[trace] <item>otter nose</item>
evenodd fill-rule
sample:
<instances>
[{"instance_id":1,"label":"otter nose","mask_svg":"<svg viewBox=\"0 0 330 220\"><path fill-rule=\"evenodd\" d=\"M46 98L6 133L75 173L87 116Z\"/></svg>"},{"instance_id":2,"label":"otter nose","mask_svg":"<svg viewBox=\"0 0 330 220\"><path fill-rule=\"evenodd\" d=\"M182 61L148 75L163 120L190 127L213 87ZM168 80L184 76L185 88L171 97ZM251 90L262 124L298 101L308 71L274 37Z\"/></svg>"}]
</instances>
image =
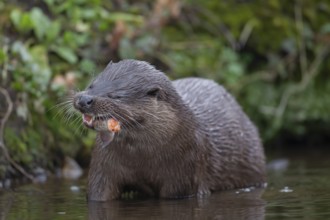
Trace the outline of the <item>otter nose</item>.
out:
<instances>
[{"instance_id":1,"label":"otter nose","mask_svg":"<svg viewBox=\"0 0 330 220\"><path fill-rule=\"evenodd\" d=\"M83 107L87 108L91 106L93 102L94 101L92 96L88 95L83 95L79 97L77 105L83 108L85 108Z\"/></svg>"}]
</instances>

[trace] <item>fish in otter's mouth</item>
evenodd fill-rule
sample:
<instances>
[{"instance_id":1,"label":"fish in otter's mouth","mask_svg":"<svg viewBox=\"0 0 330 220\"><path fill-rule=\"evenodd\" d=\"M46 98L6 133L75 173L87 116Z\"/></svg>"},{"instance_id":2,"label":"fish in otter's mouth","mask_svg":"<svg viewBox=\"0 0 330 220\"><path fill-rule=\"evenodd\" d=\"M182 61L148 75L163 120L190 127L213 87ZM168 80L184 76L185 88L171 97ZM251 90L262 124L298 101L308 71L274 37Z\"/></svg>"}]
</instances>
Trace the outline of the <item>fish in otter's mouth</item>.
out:
<instances>
[{"instance_id":1,"label":"fish in otter's mouth","mask_svg":"<svg viewBox=\"0 0 330 220\"><path fill-rule=\"evenodd\" d=\"M120 122L113 118L106 118L98 116L87 114L82 114L82 117L83 123L86 127L99 131L101 141L102 141L104 147L110 143L113 139L114 138L114 134L119 132L121 129Z\"/></svg>"},{"instance_id":2,"label":"fish in otter's mouth","mask_svg":"<svg viewBox=\"0 0 330 220\"><path fill-rule=\"evenodd\" d=\"M92 115L88 114L82 114L83 124L88 127L97 130L101 131L105 131L107 130L111 132L119 132L121 128L120 127L120 122L113 118L105 119L102 117Z\"/></svg>"},{"instance_id":3,"label":"fish in otter's mouth","mask_svg":"<svg viewBox=\"0 0 330 220\"><path fill-rule=\"evenodd\" d=\"M101 141L103 142L103 147L107 146L113 139L114 138L114 134L120 131L121 127L120 126L120 122L116 120L113 118L105 119L105 120L99 117L93 116L87 114L83 114L82 116L83 118L83 122L87 127L92 128L99 131Z\"/></svg>"}]
</instances>

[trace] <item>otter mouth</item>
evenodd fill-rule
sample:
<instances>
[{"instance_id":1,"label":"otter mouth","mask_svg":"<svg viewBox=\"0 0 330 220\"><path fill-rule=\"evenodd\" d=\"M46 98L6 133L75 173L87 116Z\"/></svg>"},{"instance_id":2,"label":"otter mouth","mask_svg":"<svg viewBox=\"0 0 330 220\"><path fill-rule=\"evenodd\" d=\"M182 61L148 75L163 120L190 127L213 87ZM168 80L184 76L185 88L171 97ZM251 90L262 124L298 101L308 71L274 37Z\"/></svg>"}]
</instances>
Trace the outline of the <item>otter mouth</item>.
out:
<instances>
[{"instance_id":1,"label":"otter mouth","mask_svg":"<svg viewBox=\"0 0 330 220\"><path fill-rule=\"evenodd\" d=\"M87 114L83 114L82 116L83 124L87 127L91 129L99 130L101 129L102 131L102 126L100 127L101 124L107 120L107 119L102 118L95 115Z\"/></svg>"},{"instance_id":2,"label":"otter mouth","mask_svg":"<svg viewBox=\"0 0 330 220\"><path fill-rule=\"evenodd\" d=\"M111 117L100 116L96 115L84 114L82 116L83 124L89 128L99 131L106 131L113 132L115 133L120 131L121 130L121 126L119 121Z\"/></svg>"},{"instance_id":3,"label":"otter mouth","mask_svg":"<svg viewBox=\"0 0 330 220\"><path fill-rule=\"evenodd\" d=\"M86 114L82 114L82 116L83 124L87 127L96 130L107 130L107 124L108 120L113 119L108 117L103 116L88 114L84 113Z\"/></svg>"},{"instance_id":4,"label":"otter mouth","mask_svg":"<svg viewBox=\"0 0 330 220\"><path fill-rule=\"evenodd\" d=\"M119 132L121 129L120 124L121 123L113 118L107 118L99 116L87 114L83 114L82 117L84 125L99 132L99 134L100 138L103 143L102 147L104 147L110 144L114 137L115 133Z\"/></svg>"},{"instance_id":5,"label":"otter mouth","mask_svg":"<svg viewBox=\"0 0 330 220\"><path fill-rule=\"evenodd\" d=\"M84 125L91 128L93 127L93 123L96 117L91 115L85 114L83 114L82 117Z\"/></svg>"}]
</instances>

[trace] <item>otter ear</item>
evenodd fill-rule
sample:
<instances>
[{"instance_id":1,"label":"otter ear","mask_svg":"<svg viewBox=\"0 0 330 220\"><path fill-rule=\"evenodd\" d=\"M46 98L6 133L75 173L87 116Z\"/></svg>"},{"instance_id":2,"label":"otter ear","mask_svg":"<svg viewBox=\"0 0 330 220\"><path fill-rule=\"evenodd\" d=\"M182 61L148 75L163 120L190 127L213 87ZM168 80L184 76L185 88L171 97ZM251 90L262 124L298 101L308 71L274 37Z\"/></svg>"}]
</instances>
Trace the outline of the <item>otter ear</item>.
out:
<instances>
[{"instance_id":1,"label":"otter ear","mask_svg":"<svg viewBox=\"0 0 330 220\"><path fill-rule=\"evenodd\" d=\"M149 90L147 93L148 96L159 98L161 90L159 87L155 87L150 89Z\"/></svg>"}]
</instances>

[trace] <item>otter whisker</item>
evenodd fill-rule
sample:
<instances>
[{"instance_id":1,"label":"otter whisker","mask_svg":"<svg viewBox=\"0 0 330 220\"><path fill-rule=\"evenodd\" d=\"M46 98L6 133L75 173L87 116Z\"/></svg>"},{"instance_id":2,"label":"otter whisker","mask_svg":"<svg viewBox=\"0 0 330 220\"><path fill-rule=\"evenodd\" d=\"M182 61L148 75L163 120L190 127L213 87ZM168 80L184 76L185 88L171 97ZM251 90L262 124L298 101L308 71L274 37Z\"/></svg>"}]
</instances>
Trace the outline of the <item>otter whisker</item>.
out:
<instances>
[{"instance_id":1,"label":"otter whisker","mask_svg":"<svg viewBox=\"0 0 330 220\"><path fill-rule=\"evenodd\" d=\"M136 124L138 127L143 128L144 126L131 116L134 115L132 112L126 109L124 110L128 112L126 113L127 112L123 112L123 116L128 118L128 119L132 121L132 123Z\"/></svg>"},{"instance_id":2,"label":"otter whisker","mask_svg":"<svg viewBox=\"0 0 330 220\"><path fill-rule=\"evenodd\" d=\"M67 100L67 101L57 104L50 108L48 111L52 111L57 110L55 116L54 114L53 119L57 118L60 114L64 112L65 110L66 109L70 107L72 107L71 104L72 101L71 100Z\"/></svg>"},{"instance_id":3,"label":"otter whisker","mask_svg":"<svg viewBox=\"0 0 330 220\"><path fill-rule=\"evenodd\" d=\"M70 117L71 118L67 118L74 123L79 123L79 126L82 126L81 122L80 124L81 118L80 116L79 118L79 116L75 114L71 114ZM75 118L72 120L70 119Z\"/></svg>"},{"instance_id":4,"label":"otter whisker","mask_svg":"<svg viewBox=\"0 0 330 220\"><path fill-rule=\"evenodd\" d=\"M56 104L51 108L49 109L52 110L53 108L57 108L55 107L60 106L69 102L72 102L74 97L73 95L69 95L69 96L64 97L66 98L62 98L62 101L57 104Z\"/></svg>"},{"instance_id":5,"label":"otter whisker","mask_svg":"<svg viewBox=\"0 0 330 220\"><path fill-rule=\"evenodd\" d=\"M65 118L64 118L66 122L66 123L71 121L72 117L78 116L72 107L71 107L67 109L66 108L65 114ZM75 117L77 118L75 120L79 119L79 117Z\"/></svg>"},{"instance_id":6,"label":"otter whisker","mask_svg":"<svg viewBox=\"0 0 330 220\"><path fill-rule=\"evenodd\" d=\"M82 135L88 131L88 129L84 126L83 125L80 121L81 119L80 117L76 117L72 122L73 127L75 127L74 134L82 136L80 135Z\"/></svg>"},{"instance_id":7,"label":"otter whisker","mask_svg":"<svg viewBox=\"0 0 330 220\"><path fill-rule=\"evenodd\" d=\"M126 127L126 123L127 124L127 128L134 128L134 124L132 123L139 124L137 121L135 121L133 117L129 116L129 114L124 112L123 110L121 113L118 113L115 111L110 112L112 113L108 112L107 114L111 115L109 116L115 118L117 120L122 121L124 127ZM105 106L103 110L102 111L102 112L106 112L107 110ZM129 120L125 119L128 118ZM132 122L128 121L131 120ZM125 111L127 111L126 109Z\"/></svg>"},{"instance_id":8,"label":"otter whisker","mask_svg":"<svg viewBox=\"0 0 330 220\"><path fill-rule=\"evenodd\" d=\"M144 112L142 113L146 113L145 114L150 116L160 121L161 121L161 118L156 116L156 115L144 110L140 110Z\"/></svg>"},{"instance_id":9,"label":"otter whisker","mask_svg":"<svg viewBox=\"0 0 330 220\"><path fill-rule=\"evenodd\" d=\"M70 108L65 108L67 109L62 109L62 113L61 114L57 114L61 116L60 119L62 121L67 124L68 123L70 118L73 113L73 110Z\"/></svg>"},{"instance_id":10,"label":"otter whisker","mask_svg":"<svg viewBox=\"0 0 330 220\"><path fill-rule=\"evenodd\" d=\"M123 117L118 114L117 115L124 119L123 117L127 117L129 120L126 120L127 124L130 125L131 128L134 128L135 126L134 126L134 123L136 126L142 128L143 126L141 123L138 122L137 120L134 119L133 117L130 116L129 114L124 114Z\"/></svg>"}]
</instances>

